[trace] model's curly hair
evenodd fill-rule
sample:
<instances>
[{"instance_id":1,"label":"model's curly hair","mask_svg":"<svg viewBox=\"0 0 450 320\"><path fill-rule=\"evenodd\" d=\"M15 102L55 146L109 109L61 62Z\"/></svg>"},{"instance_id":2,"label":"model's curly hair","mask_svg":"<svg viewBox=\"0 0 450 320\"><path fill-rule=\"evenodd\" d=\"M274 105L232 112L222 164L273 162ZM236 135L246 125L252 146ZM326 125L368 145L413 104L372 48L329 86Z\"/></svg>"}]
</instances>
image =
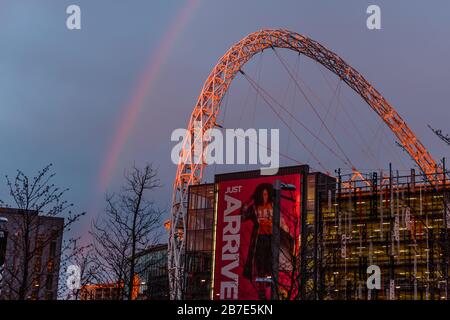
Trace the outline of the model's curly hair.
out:
<instances>
[{"instance_id":1,"label":"model's curly hair","mask_svg":"<svg viewBox=\"0 0 450 320\"><path fill-rule=\"evenodd\" d=\"M271 202L273 201L273 185L269 183L260 183L256 188L253 194L252 198L256 206L259 206L264 204L263 198L263 194L264 190L267 190L268 194L268 201Z\"/></svg>"}]
</instances>

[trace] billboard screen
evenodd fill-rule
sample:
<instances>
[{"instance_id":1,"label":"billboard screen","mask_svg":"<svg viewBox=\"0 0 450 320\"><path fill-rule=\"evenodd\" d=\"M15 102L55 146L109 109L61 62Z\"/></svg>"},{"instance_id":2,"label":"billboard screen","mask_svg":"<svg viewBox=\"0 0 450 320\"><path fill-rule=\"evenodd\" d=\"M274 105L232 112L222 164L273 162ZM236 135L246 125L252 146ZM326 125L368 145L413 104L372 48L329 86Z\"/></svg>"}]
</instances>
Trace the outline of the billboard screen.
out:
<instances>
[{"instance_id":1,"label":"billboard screen","mask_svg":"<svg viewBox=\"0 0 450 320\"><path fill-rule=\"evenodd\" d=\"M298 261L300 241L301 191L301 174L287 174L289 175L270 176L219 182L218 191L215 262L213 286L213 298L220 300L269 300L276 292L281 299L292 299L298 292L298 285L299 265ZM282 190L280 204L280 228L278 269L277 276L272 271L272 239L273 225L272 220L274 209L274 184L276 180L295 186L295 190Z\"/></svg>"}]
</instances>

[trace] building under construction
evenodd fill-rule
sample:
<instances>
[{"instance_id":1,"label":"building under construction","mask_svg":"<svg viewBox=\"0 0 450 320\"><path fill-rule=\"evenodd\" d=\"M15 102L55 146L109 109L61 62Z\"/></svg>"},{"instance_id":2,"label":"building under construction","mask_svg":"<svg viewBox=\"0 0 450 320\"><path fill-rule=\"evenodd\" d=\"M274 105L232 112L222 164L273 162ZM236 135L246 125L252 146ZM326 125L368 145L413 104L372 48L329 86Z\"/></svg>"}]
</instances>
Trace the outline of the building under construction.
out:
<instances>
[{"instance_id":1,"label":"building under construction","mask_svg":"<svg viewBox=\"0 0 450 320\"><path fill-rule=\"evenodd\" d=\"M338 174L337 179L321 173L311 173L306 165L296 171L294 167L280 169L298 174L300 181L300 203L301 225L300 238L301 248L298 252L296 267L298 287L298 293L293 299L314 300L373 300L377 299L390 300L429 300L448 299L449 230L450 226L449 185L445 177L438 186L429 184L427 177L416 174L413 169L408 175L402 175L392 170L364 175L358 179ZM215 260L217 224L217 196L220 182L224 177L217 178L214 184L190 186L186 238L184 299L204 299L213 298ZM369 266L378 267L381 274L380 286L369 290L367 283ZM232 173L233 177L243 177L247 173Z\"/></svg>"},{"instance_id":2,"label":"building under construction","mask_svg":"<svg viewBox=\"0 0 450 320\"><path fill-rule=\"evenodd\" d=\"M313 232L308 232L308 243L313 250L304 258L308 260L312 277L308 277L306 298L317 299L402 299L427 300L448 299L449 228L450 218L448 193L449 187L445 177L439 186L430 185L426 176L418 175L412 170L409 175L403 176L390 170L389 174L373 173L364 179L353 181L346 181L345 177L338 177L335 190L329 188L328 194L318 194L317 209L314 214L308 213L307 222ZM371 265L380 267L381 274L381 288L377 290L369 290L366 284L368 275L367 270Z\"/></svg>"}]
</instances>

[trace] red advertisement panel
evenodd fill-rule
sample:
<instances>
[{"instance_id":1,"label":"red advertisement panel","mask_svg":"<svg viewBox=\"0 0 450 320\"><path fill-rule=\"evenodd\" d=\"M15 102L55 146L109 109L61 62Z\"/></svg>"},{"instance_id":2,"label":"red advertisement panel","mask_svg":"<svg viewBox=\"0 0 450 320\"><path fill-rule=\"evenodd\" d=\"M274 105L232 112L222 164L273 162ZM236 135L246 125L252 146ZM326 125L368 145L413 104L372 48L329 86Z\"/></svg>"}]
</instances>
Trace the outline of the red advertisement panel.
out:
<instances>
[{"instance_id":1,"label":"red advertisement panel","mask_svg":"<svg viewBox=\"0 0 450 320\"><path fill-rule=\"evenodd\" d=\"M220 182L218 186L218 198L214 279L214 299L221 300L268 300L275 294L284 299L292 299L298 294L298 260L299 250L301 202L300 195L300 173L291 175L271 176ZM279 271L277 275L273 274L272 257L272 221L274 206L274 184L276 180L295 186L295 190L281 190L280 212Z\"/></svg>"}]
</instances>

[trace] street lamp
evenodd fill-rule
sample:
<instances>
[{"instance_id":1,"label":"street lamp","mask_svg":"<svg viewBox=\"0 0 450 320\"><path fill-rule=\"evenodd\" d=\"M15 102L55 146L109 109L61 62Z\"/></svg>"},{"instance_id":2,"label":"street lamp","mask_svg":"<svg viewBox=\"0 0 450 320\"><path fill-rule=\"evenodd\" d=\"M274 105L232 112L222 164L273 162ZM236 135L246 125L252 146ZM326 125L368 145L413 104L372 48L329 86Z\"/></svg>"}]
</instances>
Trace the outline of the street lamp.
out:
<instances>
[{"instance_id":1,"label":"street lamp","mask_svg":"<svg viewBox=\"0 0 450 320\"><path fill-rule=\"evenodd\" d=\"M274 201L272 223L272 237L271 241L272 251L272 282L273 286L272 293L272 300L278 300L278 294L277 290L278 286L279 260L280 252L280 227L281 215L280 211L281 203L281 190L293 191L297 190L295 185L283 183L279 180L275 180L273 185L274 189Z\"/></svg>"},{"instance_id":2,"label":"street lamp","mask_svg":"<svg viewBox=\"0 0 450 320\"><path fill-rule=\"evenodd\" d=\"M280 183L281 190L294 191L296 190L296 186L292 184Z\"/></svg>"}]
</instances>

